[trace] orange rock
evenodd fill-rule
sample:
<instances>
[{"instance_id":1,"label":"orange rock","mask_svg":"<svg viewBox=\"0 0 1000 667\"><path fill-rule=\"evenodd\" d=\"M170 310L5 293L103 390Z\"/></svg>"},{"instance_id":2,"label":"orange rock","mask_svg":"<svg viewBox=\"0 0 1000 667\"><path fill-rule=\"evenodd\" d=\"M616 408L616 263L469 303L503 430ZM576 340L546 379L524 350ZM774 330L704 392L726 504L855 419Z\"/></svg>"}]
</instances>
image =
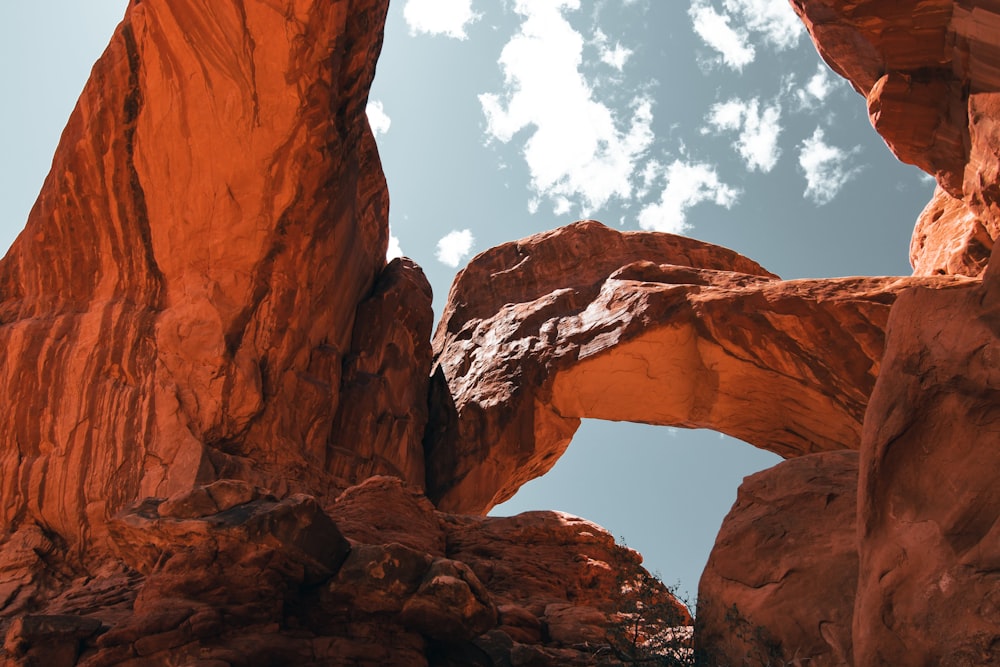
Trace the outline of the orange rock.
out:
<instances>
[{"instance_id":1,"label":"orange rock","mask_svg":"<svg viewBox=\"0 0 1000 667\"><path fill-rule=\"evenodd\" d=\"M856 278L782 281L734 252L691 239L655 233L618 232L594 222L582 222L490 250L478 256L455 280L435 341L437 387L431 390L434 416L428 438L428 495L447 511L483 512L512 496L523 483L546 472L564 451L582 417L718 430L784 456L858 447L865 406L879 369L885 321L896 292L915 284L942 287L963 283L957 279Z\"/></svg>"},{"instance_id":2,"label":"orange rock","mask_svg":"<svg viewBox=\"0 0 1000 667\"><path fill-rule=\"evenodd\" d=\"M857 452L825 452L789 460L746 478L738 491L737 499L723 523L700 582L695 637L706 664L802 664L819 667L852 666L852 623L858 568L856 509L857 505L858 456Z\"/></svg>"},{"instance_id":3,"label":"orange rock","mask_svg":"<svg viewBox=\"0 0 1000 667\"><path fill-rule=\"evenodd\" d=\"M379 277L372 293L359 306L349 355L345 359L339 408L331 432L328 450L328 466L331 474L347 486L374 475L393 475L422 490L425 482L423 437L427 422L427 397L431 359L430 337L433 323L432 292L424 273L411 259L399 258L390 263Z\"/></svg>"},{"instance_id":4,"label":"orange rock","mask_svg":"<svg viewBox=\"0 0 1000 667\"><path fill-rule=\"evenodd\" d=\"M931 200L919 216L911 239L910 250L910 261L916 276L946 275L958 275L979 276L988 262L997 234L985 227L982 220L973 213L963 200L955 198L938 186Z\"/></svg>"},{"instance_id":5,"label":"orange rock","mask_svg":"<svg viewBox=\"0 0 1000 667\"><path fill-rule=\"evenodd\" d=\"M996 575L1000 561L1000 491L995 479L1000 463L1000 381L996 369L1000 360L1000 267L995 253L983 283L942 294L919 288L902 293L890 316L883 369L875 388L866 420L860 470L860 570L854 628L857 665L985 665L1000 662L1000 586Z\"/></svg>"},{"instance_id":6,"label":"orange rock","mask_svg":"<svg viewBox=\"0 0 1000 667\"><path fill-rule=\"evenodd\" d=\"M0 266L0 402L8 407L0 424L0 518L5 526L32 519L71 543L102 543L105 519L140 497L168 495L220 477L241 478L282 493L300 489L322 494L329 490L327 443L339 402L342 363L351 346L356 306L368 295L385 262L388 195L364 109L380 46L387 1L245 3L228 0L147 0L133 3L93 73L68 124L41 193L24 230Z\"/></svg>"}]
</instances>

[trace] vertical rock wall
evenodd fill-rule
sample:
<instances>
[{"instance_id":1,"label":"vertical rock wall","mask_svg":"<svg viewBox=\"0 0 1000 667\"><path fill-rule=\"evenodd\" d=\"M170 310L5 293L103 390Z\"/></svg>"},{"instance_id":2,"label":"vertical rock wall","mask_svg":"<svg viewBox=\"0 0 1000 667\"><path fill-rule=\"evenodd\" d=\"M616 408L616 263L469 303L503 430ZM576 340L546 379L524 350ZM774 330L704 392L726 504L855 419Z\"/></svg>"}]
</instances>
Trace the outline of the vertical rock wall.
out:
<instances>
[{"instance_id":1,"label":"vertical rock wall","mask_svg":"<svg viewBox=\"0 0 1000 667\"><path fill-rule=\"evenodd\" d=\"M0 267L0 403L10 408L0 424L0 520L8 527L37 523L77 544L97 539L105 518L138 497L161 496L222 476L263 482L277 491L295 487L322 493L327 485L326 448L338 403L343 358L350 347L355 311L385 263L387 191L364 109L382 37L387 0L292 1L248 4L238 0L146 0L132 3L94 72L65 130L50 173L27 224Z\"/></svg>"}]
</instances>

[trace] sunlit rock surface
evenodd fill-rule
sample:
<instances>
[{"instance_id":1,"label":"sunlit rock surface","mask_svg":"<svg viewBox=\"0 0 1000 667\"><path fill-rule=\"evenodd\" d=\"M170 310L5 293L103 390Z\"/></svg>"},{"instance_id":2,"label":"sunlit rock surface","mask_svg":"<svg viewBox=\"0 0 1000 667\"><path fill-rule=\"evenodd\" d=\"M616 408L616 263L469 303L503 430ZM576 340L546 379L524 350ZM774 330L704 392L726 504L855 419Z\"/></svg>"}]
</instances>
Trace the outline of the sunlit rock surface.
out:
<instances>
[{"instance_id":1,"label":"sunlit rock surface","mask_svg":"<svg viewBox=\"0 0 1000 667\"><path fill-rule=\"evenodd\" d=\"M919 283L935 289L963 283L958 279L855 278L783 281L732 251L688 238L654 233L618 232L590 220L494 248L476 257L456 279L434 340L436 386L432 388L432 429L428 436L428 494L449 511L482 512L513 495L521 484L548 471L562 453L584 417L717 430L787 457L815 452L858 448L866 404L878 372L886 318L897 292Z\"/></svg>"},{"instance_id":2,"label":"sunlit rock surface","mask_svg":"<svg viewBox=\"0 0 1000 667\"><path fill-rule=\"evenodd\" d=\"M984 665L1000 663L1000 488L997 484L1000 454L1000 283L995 255L983 284L944 294L918 288L901 295L890 316L883 370L876 385L865 426L860 473L860 570L854 631L857 665Z\"/></svg>"},{"instance_id":3,"label":"sunlit rock surface","mask_svg":"<svg viewBox=\"0 0 1000 667\"><path fill-rule=\"evenodd\" d=\"M387 191L364 109L381 42L386 0L260 3L148 0L131 4L86 87L64 133L48 177L26 227L0 265L0 401L6 408L0 424L0 514L6 527L39 524L79 549L100 543L106 519L137 498L165 495L221 477L238 477L279 491L329 492L327 445L339 403L342 367L351 346L355 312L385 264Z\"/></svg>"},{"instance_id":4,"label":"sunlit rock surface","mask_svg":"<svg viewBox=\"0 0 1000 667\"><path fill-rule=\"evenodd\" d=\"M793 459L749 479L722 530L704 579L699 642L740 660L869 665L979 665L1000 662L997 460L998 259L988 260L999 228L1000 7L991 1L793 0L824 57L865 96L873 123L899 157L932 172L941 187L917 224L911 250L916 277L783 281L733 251L674 235L618 232L588 221L495 248L475 258L454 285L431 351L431 295L421 269L407 259L385 265L388 197L371 132L363 112L382 37L386 0L285 1L147 0L133 2L74 111L28 224L0 267L0 665L561 665L632 664L664 637L686 636L687 611L599 526L555 511L491 519L480 514L553 466L583 416L716 429Z\"/></svg>"}]
</instances>

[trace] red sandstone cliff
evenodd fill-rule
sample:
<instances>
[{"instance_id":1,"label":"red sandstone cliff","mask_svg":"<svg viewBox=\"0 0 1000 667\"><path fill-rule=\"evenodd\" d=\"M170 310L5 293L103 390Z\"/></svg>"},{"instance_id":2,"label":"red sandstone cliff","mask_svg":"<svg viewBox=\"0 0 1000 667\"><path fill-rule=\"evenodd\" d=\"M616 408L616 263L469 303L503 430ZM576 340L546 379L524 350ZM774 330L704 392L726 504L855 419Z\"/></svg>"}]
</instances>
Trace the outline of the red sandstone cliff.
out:
<instances>
[{"instance_id":1,"label":"red sandstone cliff","mask_svg":"<svg viewBox=\"0 0 1000 667\"><path fill-rule=\"evenodd\" d=\"M279 489L328 493L327 446L340 400L342 363L351 348L354 315L385 263L387 193L375 146L363 112L380 45L386 1L283 4L187 1L133 3L94 72L66 128L49 176L24 230L0 265L0 397L11 409L0 424L0 511L6 526L38 524L56 532L77 549L100 542L107 518L141 496L162 496L222 477L238 477Z\"/></svg>"}]
</instances>

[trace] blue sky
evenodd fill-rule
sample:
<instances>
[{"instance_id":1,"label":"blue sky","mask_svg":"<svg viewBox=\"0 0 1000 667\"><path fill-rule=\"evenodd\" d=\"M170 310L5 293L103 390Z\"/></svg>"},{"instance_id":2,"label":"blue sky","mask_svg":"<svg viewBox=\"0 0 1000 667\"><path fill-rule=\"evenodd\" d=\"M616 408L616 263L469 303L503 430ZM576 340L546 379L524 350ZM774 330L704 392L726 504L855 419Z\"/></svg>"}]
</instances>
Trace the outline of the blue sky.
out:
<instances>
[{"instance_id":1,"label":"blue sky","mask_svg":"<svg viewBox=\"0 0 1000 667\"><path fill-rule=\"evenodd\" d=\"M421 263L432 283L438 313L454 275L478 250L590 216L623 230L651 229L683 233L740 251L785 278L908 274L907 248L914 221L934 187L917 169L897 163L868 124L863 99L824 66L785 0L393 0L369 109L391 192L390 226L396 249ZM527 486L499 512L557 508L595 520L644 553L648 567L693 594L714 536L743 476L777 462L776 457L719 434L604 422L587 422L551 473ZM6 92L0 111L0 248L5 249L23 225L45 175L61 131L89 72L124 12L124 0L52 0L46 3L13 3L0 24L0 84Z\"/></svg>"}]
</instances>

